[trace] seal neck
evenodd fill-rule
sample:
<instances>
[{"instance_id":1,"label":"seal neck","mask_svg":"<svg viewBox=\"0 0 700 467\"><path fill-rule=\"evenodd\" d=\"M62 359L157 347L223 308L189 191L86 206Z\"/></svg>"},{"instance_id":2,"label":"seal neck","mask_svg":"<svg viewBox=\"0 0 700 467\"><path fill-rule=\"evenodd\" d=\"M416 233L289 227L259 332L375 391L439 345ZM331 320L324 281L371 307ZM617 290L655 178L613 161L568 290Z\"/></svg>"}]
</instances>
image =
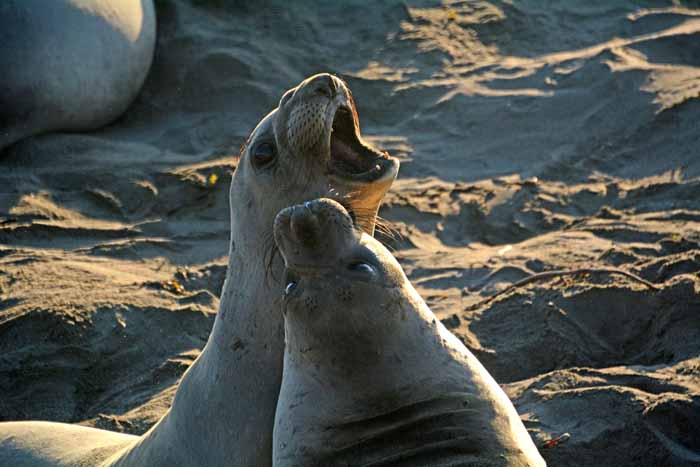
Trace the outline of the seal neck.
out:
<instances>
[{"instance_id":1,"label":"seal neck","mask_svg":"<svg viewBox=\"0 0 700 467\"><path fill-rule=\"evenodd\" d=\"M374 293L370 292L377 302L365 309L361 306L354 310L348 306L342 311L328 309L311 313L304 310L295 309L287 312L285 327L285 364L303 367L305 373L315 380L320 380L333 384L347 384L349 374L357 381L369 382L376 379L379 374L387 377L396 372L403 372L402 365L418 365L422 368L430 368L434 365L440 365L443 353L444 341L439 324L415 289L407 283L404 287L392 289L379 289ZM313 323L309 323L308 316L312 316ZM299 317L293 313L303 311Z\"/></svg>"},{"instance_id":2,"label":"seal neck","mask_svg":"<svg viewBox=\"0 0 700 467\"><path fill-rule=\"evenodd\" d=\"M243 257L232 246L218 313L207 344L200 355L184 375L179 385L171 408L161 420L134 445L122 452L109 466L128 467L146 465L155 467L177 465L219 466L224 465L261 465L261 459L271 459L272 446L271 433L282 372L283 345L283 318L278 302L281 296L281 273L272 274L258 256ZM272 266L272 271L282 271L281 259L276 257Z\"/></svg>"}]
</instances>

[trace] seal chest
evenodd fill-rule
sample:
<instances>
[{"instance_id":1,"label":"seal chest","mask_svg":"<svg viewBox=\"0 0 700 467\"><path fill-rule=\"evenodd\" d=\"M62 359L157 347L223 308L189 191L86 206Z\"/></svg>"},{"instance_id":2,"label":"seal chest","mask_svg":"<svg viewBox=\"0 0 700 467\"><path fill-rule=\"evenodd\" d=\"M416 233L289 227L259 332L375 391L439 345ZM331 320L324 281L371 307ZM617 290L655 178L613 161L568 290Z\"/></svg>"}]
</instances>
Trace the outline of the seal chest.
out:
<instances>
[{"instance_id":1,"label":"seal chest","mask_svg":"<svg viewBox=\"0 0 700 467\"><path fill-rule=\"evenodd\" d=\"M395 258L372 237L356 229L346 210L338 202L322 199L282 210L275 219L274 237L285 261L287 282L283 302L285 321L285 347L283 379L275 417L273 460L275 466L379 465L426 466L546 466L507 396L472 354L436 318L410 284Z\"/></svg>"}]
</instances>

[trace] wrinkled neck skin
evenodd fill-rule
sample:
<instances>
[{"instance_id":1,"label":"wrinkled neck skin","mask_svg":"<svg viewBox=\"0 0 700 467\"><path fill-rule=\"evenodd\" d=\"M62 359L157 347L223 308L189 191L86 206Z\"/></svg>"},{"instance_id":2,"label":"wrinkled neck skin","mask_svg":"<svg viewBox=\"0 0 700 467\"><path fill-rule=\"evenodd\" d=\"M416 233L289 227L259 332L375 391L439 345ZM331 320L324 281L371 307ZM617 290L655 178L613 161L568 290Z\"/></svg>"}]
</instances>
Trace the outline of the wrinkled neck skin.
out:
<instances>
[{"instance_id":1,"label":"wrinkled neck skin","mask_svg":"<svg viewBox=\"0 0 700 467\"><path fill-rule=\"evenodd\" d=\"M275 466L338 465L363 459L369 463L384 457L429 448L431 437L439 436L440 430L455 430L454 446L462 449L461 459L465 464L518 467L544 465L510 401L503 391L473 355L435 317L407 280L405 285L387 293L381 303L358 314L355 310L339 315L338 335L307 332L303 323L288 317L285 324L287 343L285 351L284 376L275 435ZM365 335L364 340L356 340L354 352L351 343L355 337L343 341L339 334L351 334L353 327ZM409 428L417 420L425 420L425 425L413 433ZM451 454L447 449L435 452L435 461ZM373 346L373 355L366 347L357 354L359 346Z\"/></svg>"}]
</instances>

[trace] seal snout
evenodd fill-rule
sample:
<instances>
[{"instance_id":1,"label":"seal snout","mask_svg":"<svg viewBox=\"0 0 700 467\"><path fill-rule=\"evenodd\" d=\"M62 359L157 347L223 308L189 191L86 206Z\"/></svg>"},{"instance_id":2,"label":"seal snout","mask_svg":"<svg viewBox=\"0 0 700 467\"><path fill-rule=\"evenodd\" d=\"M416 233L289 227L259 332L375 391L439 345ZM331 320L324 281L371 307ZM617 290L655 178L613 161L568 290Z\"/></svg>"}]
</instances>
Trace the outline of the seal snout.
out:
<instances>
[{"instance_id":1,"label":"seal snout","mask_svg":"<svg viewBox=\"0 0 700 467\"><path fill-rule=\"evenodd\" d=\"M317 215L312 212L309 201L301 205L293 206L290 218L290 230L292 235L296 242L306 247L313 247L318 243L320 236L320 223Z\"/></svg>"},{"instance_id":2,"label":"seal snout","mask_svg":"<svg viewBox=\"0 0 700 467\"><path fill-rule=\"evenodd\" d=\"M313 89L318 94L322 95L331 99L335 97L342 85L339 80L339 79L332 75L327 73L321 73L310 78L306 85Z\"/></svg>"},{"instance_id":3,"label":"seal snout","mask_svg":"<svg viewBox=\"0 0 700 467\"><path fill-rule=\"evenodd\" d=\"M354 240L356 234L352 219L345 208L337 202L330 199L317 199L306 203L289 207L281 211L275 219L274 230L275 240L285 261L288 269L303 270L326 268L334 264L343 247Z\"/></svg>"},{"instance_id":4,"label":"seal snout","mask_svg":"<svg viewBox=\"0 0 700 467\"><path fill-rule=\"evenodd\" d=\"M375 148L363 139L360 131L359 118L355 102L351 92L343 80L331 74L321 73L308 78L293 90L286 93L280 101L280 108L286 108L286 139L296 154L318 156L325 163L328 174L332 175L336 183L361 186L393 180L398 170L398 160Z\"/></svg>"}]
</instances>

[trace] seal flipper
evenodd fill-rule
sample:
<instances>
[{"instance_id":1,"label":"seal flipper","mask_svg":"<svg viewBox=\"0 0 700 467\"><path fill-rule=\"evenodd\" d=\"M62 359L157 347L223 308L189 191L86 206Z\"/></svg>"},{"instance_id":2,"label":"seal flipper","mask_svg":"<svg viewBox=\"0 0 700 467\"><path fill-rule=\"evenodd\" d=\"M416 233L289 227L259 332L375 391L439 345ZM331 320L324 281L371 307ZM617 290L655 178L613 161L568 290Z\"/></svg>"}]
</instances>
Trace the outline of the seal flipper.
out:
<instances>
[{"instance_id":1,"label":"seal flipper","mask_svg":"<svg viewBox=\"0 0 700 467\"><path fill-rule=\"evenodd\" d=\"M30 421L32 422L8 422L0 423L0 465L16 467L95 467L123 449L135 443L139 437L87 427L62 423Z\"/></svg>"}]
</instances>

